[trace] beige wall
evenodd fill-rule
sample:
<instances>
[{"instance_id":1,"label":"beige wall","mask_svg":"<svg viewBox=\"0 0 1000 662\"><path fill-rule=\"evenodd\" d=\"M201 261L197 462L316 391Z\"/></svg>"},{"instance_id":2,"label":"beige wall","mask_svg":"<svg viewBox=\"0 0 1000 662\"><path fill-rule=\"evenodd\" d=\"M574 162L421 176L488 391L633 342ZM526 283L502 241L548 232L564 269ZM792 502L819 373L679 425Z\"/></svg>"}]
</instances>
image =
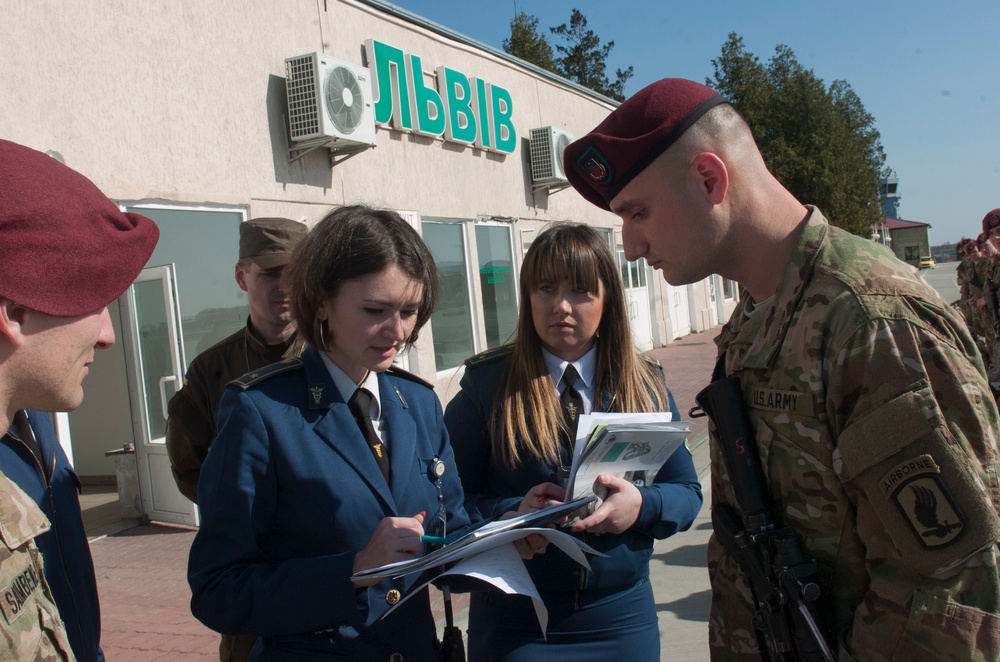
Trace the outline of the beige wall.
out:
<instances>
[{"instance_id":1,"label":"beige wall","mask_svg":"<svg viewBox=\"0 0 1000 662\"><path fill-rule=\"evenodd\" d=\"M0 41L0 99L0 136L41 150L52 149L117 201L246 206L251 217L278 215L315 221L333 206L361 202L437 217L473 220L481 216L512 218L517 261L522 233L558 219L621 228L617 218L591 205L571 189L532 194L527 149L530 128L553 124L581 137L613 109L611 102L511 62L498 55L440 35L354 0L205 0L70 2L16 0L4 3L4 37ZM284 58L317 51L360 65L364 64L364 42L374 38L421 57L426 73L445 65L509 90L519 142L513 154L503 155L380 127L376 147L330 167L326 149L317 149L294 161L288 160ZM127 389L113 363L123 361L120 346L101 355L108 368L108 384L96 373L88 381L88 402L71 420L81 473L106 473L103 451L120 445L130 430ZM454 373L435 372L431 330L428 326L411 358L411 367L428 379L436 380L445 401L457 383ZM669 310L653 296L654 337L662 343L671 337ZM101 413L113 411L115 423L109 426Z\"/></svg>"},{"instance_id":2,"label":"beige wall","mask_svg":"<svg viewBox=\"0 0 1000 662\"><path fill-rule=\"evenodd\" d=\"M379 128L376 147L330 169L325 150L317 150L292 164L286 160L284 58L316 50L362 65L364 40L374 37L422 57L426 70L443 64L507 88L515 102L515 124L522 144L532 127L553 123L581 136L610 112L610 104L537 76L496 57L453 42L358 3L255 0L181 0L166 2L65 3L41 0L5 6L5 25L18 27L0 40L0 83L5 101L0 136L38 148L59 150L70 166L85 173L113 198L125 200L159 199L183 202L250 204L252 217L262 209L295 209L312 219L331 205L360 201L440 216L472 218L483 213L523 218L597 220L609 217L571 191L532 197L524 171L525 151L500 156L428 138Z\"/></svg>"}]
</instances>

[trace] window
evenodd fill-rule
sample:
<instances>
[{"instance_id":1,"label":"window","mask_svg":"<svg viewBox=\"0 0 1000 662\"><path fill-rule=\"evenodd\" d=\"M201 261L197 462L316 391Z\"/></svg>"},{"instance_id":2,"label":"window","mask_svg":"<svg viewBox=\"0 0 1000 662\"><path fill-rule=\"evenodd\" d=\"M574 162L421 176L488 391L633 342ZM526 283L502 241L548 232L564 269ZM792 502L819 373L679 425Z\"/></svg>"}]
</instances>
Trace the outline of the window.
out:
<instances>
[{"instance_id":1,"label":"window","mask_svg":"<svg viewBox=\"0 0 1000 662\"><path fill-rule=\"evenodd\" d=\"M731 280L723 278L724 299L729 300L735 299L735 292L736 290L735 283Z\"/></svg>"},{"instance_id":2,"label":"window","mask_svg":"<svg viewBox=\"0 0 1000 662\"><path fill-rule=\"evenodd\" d=\"M920 257L920 246L904 246L905 261L918 261Z\"/></svg>"},{"instance_id":3,"label":"window","mask_svg":"<svg viewBox=\"0 0 1000 662\"><path fill-rule=\"evenodd\" d=\"M246 217L245 210L171 207L164 206L128 205L125 209L148 217L156 222L160 230L160 239L146 266L175 264L185 357L188 362L220 340L232 334L245 324L248 312L246 293L241 290L235 281L234 268L239 256L239 225Z\"/></svg>"},{"instance_id":4,"label":"window","mask_svg":"<svg viewBox=\"0 0 1000 662\"><path fill-rule=\"evenodd\" d=\"M625 288L645 288L647 283L647 275L646 262L644 258L631 262L626 259L623 250L617 250L618 260Z\"/></svg>"},{"instance_id":5,"label":"window","mask_svg":"<svg viewBox=\"0 0 1000 662\"><path fill-rule=\"evenodd\" d=\"M498 347L511 339L516 328L517 310L516 268L513 262L511 228L507 225L478 224L475 226L480 282L483 300L482 306L486 335L486 348Z\"/></svg>"},{"instance_id":6,"label":"window","mask_svg":"<svg viewBox=\"0 0 1000 662\"><path fill-rule=\"evenodd\" d=\"M422 223L422 236L434 258L441 276L441 290L435 310L431 316L436 367L440 371L456 367L475 352L472 321L471 292L464 236L464 228L462 223L426 221Z\"/></svg>"}]
</instances>

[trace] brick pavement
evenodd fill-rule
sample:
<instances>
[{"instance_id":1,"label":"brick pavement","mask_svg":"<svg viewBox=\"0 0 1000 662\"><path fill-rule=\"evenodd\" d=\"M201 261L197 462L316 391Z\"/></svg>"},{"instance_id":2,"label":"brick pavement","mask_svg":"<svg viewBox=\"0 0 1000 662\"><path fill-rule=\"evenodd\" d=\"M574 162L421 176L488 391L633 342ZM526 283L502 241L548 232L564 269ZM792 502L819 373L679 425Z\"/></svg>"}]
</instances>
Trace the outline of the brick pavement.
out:
<instances>
[{"instance_id":1,"label":"brick pavement","mask_svg":"<svg viewBox=\"0 0 1000 662\"><path fill-rule=\"evenodd\" d=\"M195 532L191 528L152 523L93 540L91 546L94 558L101 601L103 629L102 644L109 662L144 662L176 660L206 661L218 659L218 636L195 620L189 610L190 594L186 580L186 559ZM665 347L652 350L650 354L664 365L668 383L685 420L697 392L707 384L715 358L714 339L720 330L716 327L705 332L689 335ZM682 599L683 609L671 600L677 596L661 595L657 592L657 599L662 619L665 612L692 610L691 599L695 600L694 615L685 617L700 623L707 618L704 592ZM464 627L467 617L468 598L460 596L455 605L457 622ZM707 418L693 420L691 440L700 440L707 428ZM441 630L444 610L438 593L432 597L432 605ZM676 631L664 632L664 652L677 649ZM706 454L695 452L696 466L700 476L707 470ZM655 563L652 567L653 573L668 572L675 564ZM697 544L694 557L703 558L701 544ZM703 648L699 633L697 646Z\"/></svg>"}]
</instances>

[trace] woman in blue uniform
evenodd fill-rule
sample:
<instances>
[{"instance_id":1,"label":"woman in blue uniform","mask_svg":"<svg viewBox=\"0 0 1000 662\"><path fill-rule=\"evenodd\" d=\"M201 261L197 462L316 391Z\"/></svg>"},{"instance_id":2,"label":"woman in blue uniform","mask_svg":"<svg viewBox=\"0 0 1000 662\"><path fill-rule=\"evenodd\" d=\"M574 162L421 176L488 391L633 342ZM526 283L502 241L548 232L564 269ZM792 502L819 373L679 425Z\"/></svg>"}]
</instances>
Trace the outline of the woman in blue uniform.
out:
<instances>
[{"instance_id":1,"label":"woman in blue uniform","mask_svg":"<svg viewBox=\"0 0 1000 662\"><path fill-rule=\"evenodd\" d=\"M431 255L415 231L394 212L354 206L337 209L319 222L295 250L285 273L297 329L308 345L301 357L277 363L230 383L221 403L219 433L202 468L199 489L202 523L190 552L189 571L194 616L213 629L226 634L259 636L250 660L440 660L427 592L413 596L387 617L386 612L408 595L419 576L351 583L352 572L410 558L421 552L421 534L450 535L469 525L439 400L425 381L391 366L398 352L407 348L430 317L438 290L438 274ZM446 468L439 484L435 470L441 464Z\"/></svg>"},{"instance_id":2,"label":"woman in blue uniform","mask_svg":"<svg viewBox=\"0 0 1000 662\"><path fill-rule=\"evenodd\" d=\"M622 280L610 249L591 227L563 222L549 227L530 246L521 269L519 320L513 344L468 359L460 391L449 404L445 415L466 497L466 509L475 521L535 502L541 508L564 496L559 485L560 468L571 465L571 424L562 404L572 386L578 409L590 411L643 412L671 410L675 420L680 417L664 382L662 368L639 355L632 344ZM549 612L547 639L543 638L529 600L496 592L474 593L472 599L468 634L470 661L628 660L632 662L659 662L659 635L656 609L647 570L654 540L689 528L702 504L701 490L689 451L680 448L647 486L605 475L598 479L609 492L599 508L570 529L607 557L590 557L591 571L587 571L554 548L525 562ZM563 382L570 365L576 373L569 387Z\"/></svg>"}]
</instances>

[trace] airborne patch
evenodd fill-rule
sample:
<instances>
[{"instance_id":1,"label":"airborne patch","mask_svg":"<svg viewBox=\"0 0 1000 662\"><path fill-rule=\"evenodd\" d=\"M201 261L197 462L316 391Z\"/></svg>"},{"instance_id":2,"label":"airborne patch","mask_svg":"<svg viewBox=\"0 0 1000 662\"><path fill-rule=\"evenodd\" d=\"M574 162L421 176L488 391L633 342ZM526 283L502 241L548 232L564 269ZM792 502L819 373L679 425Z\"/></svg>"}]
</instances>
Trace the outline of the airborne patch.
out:
<instances>
[{"instance_id":1,"label":"airborne patch","mask_svg":"<svg viewBox=\"0 0 1000 662\"><path fill-rule=\"evenodd\" d=\"M815 406L812 394L800 392L769 389L757 386L751 386L747 404L751 407L757 409L792 412L798 415L810 417L815 417Z\"/></svg>"},{"instance_id":2,"label":"airborne patch","mask_svg":"<svg viewBox=\"0 0 1000 662\"><path fill-rule=\"evenodd\" d=\"M958 539L967 528L964 516L940 477L940 469L932 456L925 454L899 464L884 475L881 481L881 487L884 494L894 502L922 546L930 551L946 547Z\"/></svg>"}]
</instances>

